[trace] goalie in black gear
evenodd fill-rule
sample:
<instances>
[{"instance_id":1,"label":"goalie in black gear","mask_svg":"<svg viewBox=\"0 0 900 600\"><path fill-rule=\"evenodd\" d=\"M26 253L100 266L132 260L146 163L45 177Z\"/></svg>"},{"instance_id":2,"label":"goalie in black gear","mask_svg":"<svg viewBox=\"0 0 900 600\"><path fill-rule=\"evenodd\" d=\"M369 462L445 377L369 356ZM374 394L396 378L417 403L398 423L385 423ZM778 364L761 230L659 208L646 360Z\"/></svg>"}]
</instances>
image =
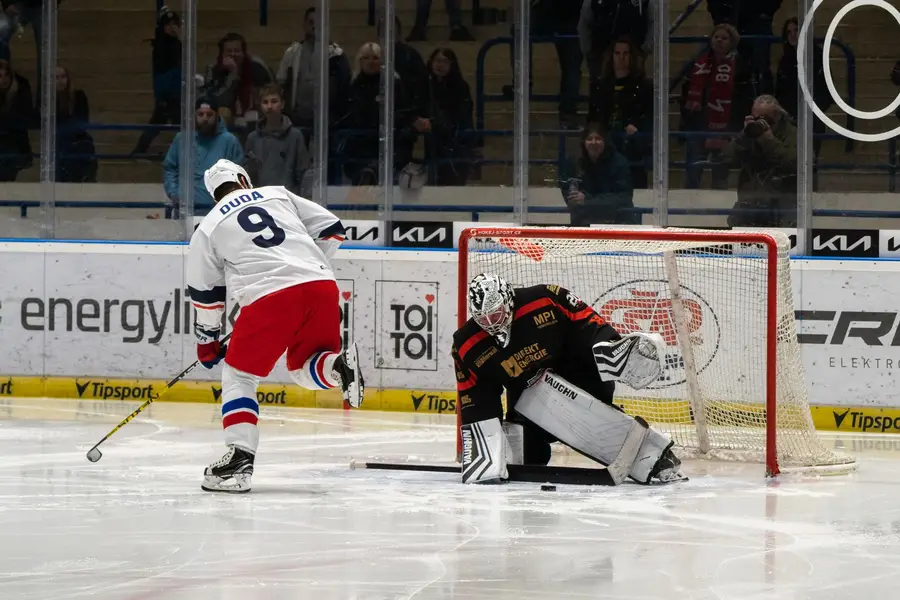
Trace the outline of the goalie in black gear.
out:
<instances>
[{"instance_id":1,"label":"goalie in black gear","mask_svg":"<svg viewBox=\"0 0 900 600\"><path fill-rule=\"evenodd\" d=\"M547 465L551 456L550 443L559 441L611 468L625 466L616 483L628 476L641 483L677 481L685 478L678 470L680 462L671 451L671 439L611 405L617 381L639 390L656 381L662 370L665 349L661 338L656 334L633 333L622 336L573 293L556 285L541 285L513 289L502 277L484 273L473 280L468 289L469 320L454 334L452 353L456 369L463 437L463 483L491 482L506 479L506 464ZM501 397L505 387L507 395L507 413L505 422Z\"/></svg>"}]
</instances>

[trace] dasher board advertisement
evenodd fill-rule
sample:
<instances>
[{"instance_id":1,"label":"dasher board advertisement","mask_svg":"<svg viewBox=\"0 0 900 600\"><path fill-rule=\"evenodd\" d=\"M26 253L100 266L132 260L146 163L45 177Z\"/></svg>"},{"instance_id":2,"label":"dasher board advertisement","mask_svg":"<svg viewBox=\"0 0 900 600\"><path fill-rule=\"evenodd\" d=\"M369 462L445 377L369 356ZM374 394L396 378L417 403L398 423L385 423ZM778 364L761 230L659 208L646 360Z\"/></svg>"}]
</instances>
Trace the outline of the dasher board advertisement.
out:
<instances>
[{"instance_id":1,"label":"dasher board advertisement","mask_svg":"<svg viewBox=\"0 0 900 600\"><path fill-rule=\"evenodd\" d=\"M0 279L0 330L8 350L0 354L0 382L17 377L66 377L85 382L114 377L129 380L167 380L195 359L193 311L186 294L184 267L186 245L9 242L0 245L3 275ZM340 291L341 338L358 342L366 378L371 389L426 390L452 395L456 383L448 350L457 321L457 255L454 251L362 250L340 250L334 262ZM900 294L900 263L889 261L792 260L797 330L811 405L900 407L895 382L900 369L900 315L895 298ZM603 270L604 276L585 278L577 267L556 271L549 281L573 290L618 329L639 328L660 333L671 347L663 377L646 392L661 398L680 395L684 379L683 362L675 348L670 316L672 302L663 273L648 273L626 279L631 266L620 256ZM734 303L722 303L716 286L730 283L711 281L683 279L683 301L692 338L697 341L696 361L701 372L741 374L759 383L749 387L762 393L761 367L751 356L759 356L764 312L762 300L744 302L738 315ZM274 384L291 383L282 360L266 381ZM221 371L197 369L192 380L217 380ZM240 314L239 306L228 304L226 331ZM760 273L742 276L743 285L759 286ZM649 305L657 308L651 319L636 318ZM853 424L852 414L842 424Z\"/></svg>"}]
</instances>

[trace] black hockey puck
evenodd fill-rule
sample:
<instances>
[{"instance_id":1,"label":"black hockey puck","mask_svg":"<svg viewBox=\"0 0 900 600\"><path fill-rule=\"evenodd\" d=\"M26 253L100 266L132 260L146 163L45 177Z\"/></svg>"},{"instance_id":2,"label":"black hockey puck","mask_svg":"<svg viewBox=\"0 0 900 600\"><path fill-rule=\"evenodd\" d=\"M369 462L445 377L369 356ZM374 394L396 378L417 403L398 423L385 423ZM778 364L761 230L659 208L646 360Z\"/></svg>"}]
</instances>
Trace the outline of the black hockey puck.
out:
<instances>
[{"instance_id":1,"label":"black hockey puck","mask_svg":"<svg viewBox=\"0 0 900 600\"><path fill-rule=\"evenodd\" d=\"M544 491L556 491L557 489L555 485L549 484L542 484L541 486L541 490Z\"/></svg>"}]
</instances>

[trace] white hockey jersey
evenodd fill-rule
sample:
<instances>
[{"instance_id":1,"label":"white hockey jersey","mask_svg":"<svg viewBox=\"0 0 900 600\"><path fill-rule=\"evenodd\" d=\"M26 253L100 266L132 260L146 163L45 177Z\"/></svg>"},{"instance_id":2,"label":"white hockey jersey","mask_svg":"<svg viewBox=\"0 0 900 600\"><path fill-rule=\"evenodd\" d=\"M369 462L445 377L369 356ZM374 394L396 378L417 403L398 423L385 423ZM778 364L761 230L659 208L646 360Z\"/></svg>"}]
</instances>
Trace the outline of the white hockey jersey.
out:
<instances>
[{"instance_id":1,"label":"white hockey jersey","mask_svg":"<svg viewBox=\"0 0 900 600\"><path fill-rule=\"evenodd\" d=\"M285 288L306 282L335 279L330 260L344 238L345 230L338 217L326 209L279 186L237 190L220 200L200 223L191 238L187 266L187 281L190 295L197 314L195 329L199 338L206 339L207 334L218 330L225 307L226 289L240 306L245 306L264 296Z\"/></svg>"}]
</instances>

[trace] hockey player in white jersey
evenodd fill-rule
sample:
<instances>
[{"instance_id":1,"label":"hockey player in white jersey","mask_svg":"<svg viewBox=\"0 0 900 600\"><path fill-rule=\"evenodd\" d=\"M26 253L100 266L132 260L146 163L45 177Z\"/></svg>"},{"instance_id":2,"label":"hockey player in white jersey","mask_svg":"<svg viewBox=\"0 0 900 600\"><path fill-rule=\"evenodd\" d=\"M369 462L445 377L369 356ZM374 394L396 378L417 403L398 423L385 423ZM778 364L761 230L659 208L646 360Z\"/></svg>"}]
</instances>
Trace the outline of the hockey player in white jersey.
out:
<instances>
[{"instance_id":1,"label":"hockey player in white jersey","mask_svg":"<svg viewBox=\"0 0 900 600\"><path fill-rule=\"evenodd\" d=\"M206 469L202 489L207 491L248 492L259 439L257 389L259 380L269 375L281 355L286 353L288 371L297 384L307 389L318 390L340 387L345 401L352 407L359 407L365 390L355 342L341 351L339 290L329 262L344 238L344 229L338 217L319 205L297 196L280 186L253 188L245 169L227 160L220 160L205 173L205 186L217 203L194 231L190 244L187 272L189 290L196 312L195 332L198 342L198 359L209 369L224 359L222 378L222 411L227 453ZM219 342L227 291L242 308L227 347Z\"/></svg>"}]
</instances>

